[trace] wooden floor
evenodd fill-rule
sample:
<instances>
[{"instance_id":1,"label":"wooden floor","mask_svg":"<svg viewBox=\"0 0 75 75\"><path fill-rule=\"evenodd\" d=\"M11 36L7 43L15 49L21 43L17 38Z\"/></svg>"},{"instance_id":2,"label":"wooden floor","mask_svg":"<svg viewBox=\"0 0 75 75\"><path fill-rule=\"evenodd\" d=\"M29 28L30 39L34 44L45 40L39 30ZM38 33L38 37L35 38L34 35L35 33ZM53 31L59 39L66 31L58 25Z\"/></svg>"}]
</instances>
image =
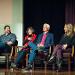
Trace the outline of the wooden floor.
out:
<instances>
[{"instance_id":1,"label":"wooden floor","mask_svg":"<svg viewBox=\"0 0 75 75\"><path fill-rule=\"evenodd\" d=\"M41 69L37 70L28 72L23 73L21 70L15 70L11 71L13 70L0 69L0 75L75 75L75 71L68 71L58 72L50 70L45 70L47 71L43 70L39 70Z\"/></svg>"}]
</instances>

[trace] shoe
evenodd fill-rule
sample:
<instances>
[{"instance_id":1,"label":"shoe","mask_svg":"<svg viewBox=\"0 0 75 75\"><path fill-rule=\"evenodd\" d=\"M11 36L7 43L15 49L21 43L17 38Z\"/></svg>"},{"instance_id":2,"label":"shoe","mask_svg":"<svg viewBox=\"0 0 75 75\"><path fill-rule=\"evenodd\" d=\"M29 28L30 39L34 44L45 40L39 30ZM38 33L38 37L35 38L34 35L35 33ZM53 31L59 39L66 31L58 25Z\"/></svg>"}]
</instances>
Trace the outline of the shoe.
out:
<instances>
[{"instance_id":1,"label":"shoe","mask_svg":"<svg viewBox=\"0 0 75 75\"><path fill-rule=\"evenodd\" d=\"M32 69L32 65L31 64L27 64L29 65L25 68L25 70L29 70Z\"/></svg>"},{"instance_id":2,"label":"shoe","mask_svg":"<svg viewBox=\"0 0 75 75\"><path fill-rule=\"evenodd\" d=\"M51 56L50 53L47 58L47 60L49 60Z\"/></svg>"},{"instance_id":3,"label":"shoe","mask_svg":"<svg viewBox=\"0 0 75 75\"><path fill-rule=\"evenodd\" d=\"M22 73L31 72L32 72L32 65L28 65L25 69L22 69Z\"/></svg>"},{"instance_id":4,"label":"shoe","mask_svg":"<svg viewBox=\"0 0 75 75\"><path fill-rule=\"evenodd\" d=\"M29 65L25 68L27 70L32 69L32 65L31 64L27 64Z\"/></svg>"},{"instance_id":5,"label":"shoe","mask_svg":"<svg viewBox=\"0 0 75 75\"><path fill-rule=\"evenodd\" d=\"M11 63L11 68L16 68L16 64L15 63Z\"/></svg>"},{"instance_id":6,"label":"shoe","mask_svg":"<svg viewBox=\"0 0 75 75\"><path fill-rule=\"evenodd\" d=\"M26 73L29 72L27 73L32 72L32 69L28 70L22 69L21 71L22 73Z\"/></svg>"},{"instance_id":7,"label":"shoe","mask_svg":"<svg viewBox=\"0 0 75 75\"><path fill-rule=\"evenodd\" d=\"M59 63L58 66L57 72L61 72L62 71L61 67L61 63Z\"/></svg>"},{"instance_id":8,"label":"shoe","mask_svg":"<svg viewBox=\"0 0 75 75\"><path fill-rule=\"evenodd\" d=\"M57 71L60 72L62 71L62 60L61 59L57 59L57 67L58 67Z\"/></svg>"},{"instance_id":9,"label":"shoe","mask_svg":"<svg viewBox=\"0 0 75 75\"><path fill-rule=\"evenodd\" d=\"M12 68L10 68L10 72L13 72L15 70Z\"/></svg>"},{"instance_id":10,"label":"shoe","mask_svg":"<svg viewBox=\"0 0 75 75\"><path fill-rule=\"evenodd\" d=\"M54 56L51 56L49 60L47 61L49 62L53 62L55 58Z\"/></svg>"},{"instance_id":11,"label":"shoe","mask_svg":"<svg viewBox=\"0 0 75 75\"><path fill-rule=\"evenodd\" d=\"M62 72L62 70L61 69L57 69L56 72Z\"/></svg>"}]
</instances>

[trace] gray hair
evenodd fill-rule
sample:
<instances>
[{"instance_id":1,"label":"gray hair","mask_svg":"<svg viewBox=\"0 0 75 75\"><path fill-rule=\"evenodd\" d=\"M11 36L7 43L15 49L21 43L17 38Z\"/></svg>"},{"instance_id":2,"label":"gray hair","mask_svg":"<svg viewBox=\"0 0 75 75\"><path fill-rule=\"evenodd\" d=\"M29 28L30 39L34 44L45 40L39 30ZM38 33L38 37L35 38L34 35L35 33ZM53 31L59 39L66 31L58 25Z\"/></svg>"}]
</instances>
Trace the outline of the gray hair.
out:
<instances>
[{"instance_id":1,"label":"gray hair","mask_svg":"<svg viewBox=\"0 0 75 75\"><path fill-rule=\"evenodd\" d=\"M45 22L43 26L45 26L49 29L48 30L50 29L50 25L46 23Z\"/></svg>"}]
</instances>

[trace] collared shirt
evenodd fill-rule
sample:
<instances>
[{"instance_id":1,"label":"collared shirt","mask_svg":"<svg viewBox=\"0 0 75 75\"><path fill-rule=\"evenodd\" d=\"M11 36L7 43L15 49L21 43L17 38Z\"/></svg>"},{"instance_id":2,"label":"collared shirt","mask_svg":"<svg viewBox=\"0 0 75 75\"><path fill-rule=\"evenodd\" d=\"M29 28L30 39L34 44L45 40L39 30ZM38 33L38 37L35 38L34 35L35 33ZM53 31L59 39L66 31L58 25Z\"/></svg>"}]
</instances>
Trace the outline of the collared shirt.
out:
<instances>
[{"instance_id":1,"label":"collared shirt","mask_svg":"<svg viewBox=\"0 0 75 75\"><path fill-rule=\"evenodd\" d=\"M42 37L42 39L40 43L40 44L44 45L46 38L47 34L45 32Z\"/></svg>"},{"instance_id":2,"label":"collared shirt","mask_svg":"<svg viewBox=\"0 0 75 75\"><path fill-rule=\"evenodd\" d=\"M4 34L0 36L0 42L5 43L9 41L11 41L13 44L16 40L16 35L12 33L7 34L9 35Z\"/></svg>"}]
</instances>

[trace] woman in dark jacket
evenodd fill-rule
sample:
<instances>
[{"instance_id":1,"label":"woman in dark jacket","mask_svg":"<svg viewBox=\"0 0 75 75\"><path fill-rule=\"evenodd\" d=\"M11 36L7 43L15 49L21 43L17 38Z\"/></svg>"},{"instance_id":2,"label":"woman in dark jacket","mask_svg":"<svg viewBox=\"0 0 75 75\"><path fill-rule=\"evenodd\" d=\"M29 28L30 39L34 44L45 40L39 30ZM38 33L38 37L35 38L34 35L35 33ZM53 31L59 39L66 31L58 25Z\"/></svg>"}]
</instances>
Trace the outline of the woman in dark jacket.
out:
<instances>
[{"instance_id":1,"label":"woman in dark jacket","mask_svg":"<svg viewBox=\"0 0 75 75\"><path fill-rule=\"evenodd\" d=\"M62 59L61 61L62 57L62 51L69 47L72 47L70 46L75 45L75 41L74 43L75 37L74 32L72 24L65 24L64 29L65 34L63 35L58 45L56 45L53 51L52 55L49 60L49 62L52 62L56 56L57 60L57 63L58 69L59 71L61 67L61 63Z\"/></svg>"}]
</instances>

